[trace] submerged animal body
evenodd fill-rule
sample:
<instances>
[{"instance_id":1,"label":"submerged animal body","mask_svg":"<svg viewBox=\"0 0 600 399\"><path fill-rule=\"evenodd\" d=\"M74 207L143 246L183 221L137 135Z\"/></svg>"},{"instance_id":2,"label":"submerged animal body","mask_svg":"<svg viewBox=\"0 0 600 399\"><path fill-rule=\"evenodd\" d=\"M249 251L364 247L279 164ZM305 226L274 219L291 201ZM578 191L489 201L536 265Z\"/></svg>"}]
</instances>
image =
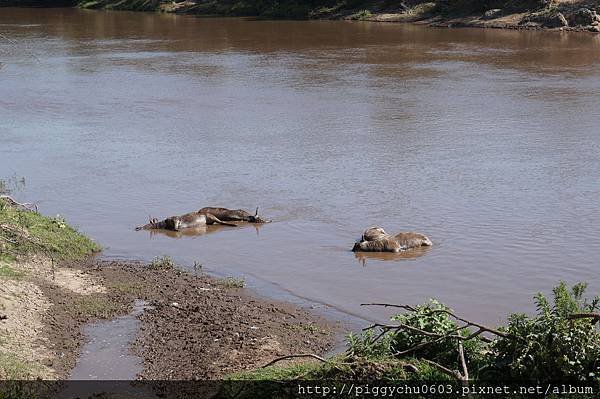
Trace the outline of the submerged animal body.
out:
<instances>
[{"instance_id":1,"label":"submerged animal body","mask_svg":"<svg viewBox=\"0 0 600 399\"><path fill-rule=\"evenodd\" d=\"M271 220L266 220L261 218L258 214L259 207L257 207L254 215L253 215L246 211L241 209L233 210L225 208L217 207L204 207L197 212L203 214L210 214L214 216L223 221L236 221L254 223L269 223Z\"/></svg>"},{"instance_id":2,"label":"submerged animal body","mask_svg":"<svg viewBox=\"0 0 600 399\"><path fill-rule=\"evenodd\" d=\"M353 251L376 252L399 252L414 248L425 246L432 246L431 240L423 234L411 232L402 232L395 235L388 234L382 227L372 227L365 230L360 240L354 244Z\"/></svg>"},{"instance_id":3,"label":"submerged animal body","mask_svg":"<svg viewBox=\"0 0 600 399\"><path fill-rule=\"evenodd\" d=\"M154 218L150 218L149 222L145 225L136 227L136 230L162 229L174 231L178 231L183 229L215 224L218 224L230 226L236 226L235 224L227 223L221 220L215 216L209 213L192 212L179 216L172 216L160 221Z\"/></svg>"}]
</instances>

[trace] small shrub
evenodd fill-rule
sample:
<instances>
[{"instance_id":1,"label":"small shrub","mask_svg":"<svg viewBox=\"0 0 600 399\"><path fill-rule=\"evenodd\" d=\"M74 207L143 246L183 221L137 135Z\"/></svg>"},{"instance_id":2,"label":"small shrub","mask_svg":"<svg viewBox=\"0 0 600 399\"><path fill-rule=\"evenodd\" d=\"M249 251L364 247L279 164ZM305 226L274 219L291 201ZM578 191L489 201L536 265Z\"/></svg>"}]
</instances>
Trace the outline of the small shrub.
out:
<instances>
[{"instance_id":1,"label":"small shrub","mask_svg":"<svg viewBox=\"0 0 600 399\"><path fill-rule=\"evenodd\" d=\"M392 352L391 343L393 336L389 334L383 336L375 342L376 336L373 329L371 329L359 335L350 332L347 337L348 354L352 356L363 357L369 359L376 359L389 358Z\"/></svg>"},{"instance_id":2,"label":"small shrub","mask_svg":"<svg viewBox=\"0 0 600 399\"><path fill-rule=\"evenodd\" d=\"M30 378L32 374L33 369L33 365L26 362L22 360L13 354L9 353L5 353L0 351L0 380L22 380Z\"/></svg>"},{"instance_id":3,"label":"small shrub","mask_svg":"<svg viewBox=\"0 0 600 399\"><path fill-rule=\"evenodd\" d=\"M203 264L199 262L195 261L194 260L193 266L194 274L198 274L202 275L203 273Z\"/></svg>"},{"instance_id":4,"label":"small shrub","mask_svg":"<svg viewBox=\"0 0 600 399\"><path fill-rule=\"evenodd\" d=\"M600 298L596 297L590 301L582 297L586 289L586 284L578 283L569 290L565 283L561 282L553 291L553 304L540 292L534 297L537 308L537 316L529 317L524 314L511 314L505 331L519 339L501 339L494 342L488 355L491 365L489 370L493 375L505 378L540 382L565 381L597 381L600 376L600 333L595 324L588 319L569 319L572 314L597 312L599 308Z\"/></svg>"},{"instance_id":5,"label":"small shrub","mask_svg":"<svg viewBox=\"0 0 600 399\"><path fill-rule=\"evenodd\" d=\"M366 20L372 17L373 15L371 11L367 10L361 10L353 15L352 18L353 20L357 20L361 21Z\"/></svg>"},{"instance_id":6,"label":"small shrub","mask_svg":"<svg viewBox=\"0 0 600 399\"><path fill-rule=\"evenodd\" d=\"M227 277L228 278L218 280L216 285L218 285L225 288L243 288L245 285L245 281L243 278Z\"/></svg>"},{"instance_id":7,"label":"small shrub","mask_svg":"<svg viewBox=\"0 0 600 399\"><path fill-rule=\"evenodd\" d=\"M174 268L175 267L175 263L172 258L166 255L162 255L164 256L158 256L153 259L149 264L148 266L150 269L157 270L169 270Z\"/></svg>"}]
</instances>

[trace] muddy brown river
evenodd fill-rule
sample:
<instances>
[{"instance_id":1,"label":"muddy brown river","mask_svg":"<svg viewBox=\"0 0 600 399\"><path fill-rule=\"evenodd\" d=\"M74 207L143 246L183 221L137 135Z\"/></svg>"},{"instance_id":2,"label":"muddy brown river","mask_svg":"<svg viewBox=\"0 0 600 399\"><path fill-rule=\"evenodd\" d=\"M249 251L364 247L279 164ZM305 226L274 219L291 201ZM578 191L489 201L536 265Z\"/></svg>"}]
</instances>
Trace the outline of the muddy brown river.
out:
<instances>
[{"instance_id":1,"label":"muddy brown river","mask_svg":"<svg viewBox=\"0 0 600 399\"><path fill-rule=\"evenodd\" d=\"M26 188L14 194L21 200L36 201L45 214L60 214L104 246L106 257L149 259L166 253L187 267L198 261L211 274L243 276L250 287L267 296L307 300L370 320L384 320L387 312L360 307L361 302L419 303L435 296L471 318L493 323L510 311L532 311L531 297L537 290L547 291L560 281L588 281L595 294L600 290L600 34L429 28L409 25L323 21L264 21L63 9L0 9L0 32L6 39L0 40L0 178L26 177ZM170 236L132 229L149 218L185 213L208 205L255 209L276 222L262 227L222 228ZM412 256L357 257L349 250L363 229L378 224L391 231L415 230L428 234L435 246Z\"/></svg>"}]
</instances>

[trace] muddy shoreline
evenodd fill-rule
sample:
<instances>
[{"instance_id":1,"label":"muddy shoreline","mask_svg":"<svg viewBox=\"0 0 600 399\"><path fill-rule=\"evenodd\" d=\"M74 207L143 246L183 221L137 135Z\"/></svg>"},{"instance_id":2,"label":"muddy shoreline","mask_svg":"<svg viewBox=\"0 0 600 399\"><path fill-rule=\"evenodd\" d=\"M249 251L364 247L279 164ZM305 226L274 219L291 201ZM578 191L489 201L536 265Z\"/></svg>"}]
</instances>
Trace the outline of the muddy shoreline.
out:
<instances>
[{"instance_id":1,"label":"muddy shoreline","mask_svg":"<svg viewBox=\"0 0 600 399\"><path fill-rule=\"evenodd\" d=\"M57 355L48 365L55 370L59 379L67 379L74 366L86 337L82 332L85 325L95 320L115 318L129 313L135 300L145 300L149 305L139 318L141 327L132 348L133 353L141 357L143 369L137 379L168 380L218 379L230 373L257 368L277 357L295 353L310 353L323 354L332 347L338 337L339 325L295 306L256 297L246 289L231 286L231 282L204 275L194 275L175 269L151 269L145 264L133 262L112 262L99 260L79 266L83 273L106 287L106 293L92 295L84 300L97 305L87 305L88 312L72 304L82 300L76 294L70 295L63 290L47 284L41 287L52 304L48 312L43 336Z\"/></svg>"}]
</instances>

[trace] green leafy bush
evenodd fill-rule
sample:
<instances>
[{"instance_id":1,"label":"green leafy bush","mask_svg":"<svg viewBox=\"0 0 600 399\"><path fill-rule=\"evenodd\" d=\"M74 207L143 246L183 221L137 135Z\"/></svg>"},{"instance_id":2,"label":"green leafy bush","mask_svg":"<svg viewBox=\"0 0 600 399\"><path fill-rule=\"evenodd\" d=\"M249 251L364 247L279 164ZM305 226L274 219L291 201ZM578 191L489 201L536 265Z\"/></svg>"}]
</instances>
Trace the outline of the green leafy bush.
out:
<instances>
[{"instance_id":1,"label":"green leafy bush","mask_svg":"<svg viewBox=\"0 0 600 399\"><path fill-rule=\"evenodd\" d=\"M483 326L457 316L446 306L434 300L417 307L406 306L410 311L392 317L393 323L387 326L379 326L379 330L370 329L358 336L351 334L348 339L349 346L348 355L370 359L393 359L425 363L435 366L450 375L459 369L464 377L458 342L462 344L463 354L470 379L482 381L521 381L545 384L566 381L593 383L600 383L600 332L597 325L600 320L600 297L589 300L584 297L587 284L579 283L570 289L562 281L553 291L552 303L540 292L534 298L538 313L534 316L517 313L508 315L508 325L495 328Z\"/></svg>"},{"instance_id":2,"label":"green leafy bush","mask_svg":"<svg viewBox=\"0 0 600 399\"><path fill-rule=\"evenodd\" d=\"M543 383L553 381L599 381L600 371L600 333L595 325L597 320L588 318L573 319L573 315L597 312L599 308L600 298L597 297L590 301L582 298L587 286L583 283L577 284L570 289L563 282L553 290L553 305L541 292L536 295L537 314L534 318L523 314L511 314L505 331L516 339L500 339L493 342L488 355L490 366L488 371L495 375L507 379L529 380Z\"/></svg>"},{"instance_id":3,"label":"green leafy bush","mask_svg":"<svg viewBox=\"0 0 600 399\"><path fill-rule=\"evenodd\" d=\"M175 263L172 258L167 255L162 255L164 256L158 256L153 259L148 265L149 268L155 270L169 270L174 268L175 267Z\"/></svg>"}]
</instances>

